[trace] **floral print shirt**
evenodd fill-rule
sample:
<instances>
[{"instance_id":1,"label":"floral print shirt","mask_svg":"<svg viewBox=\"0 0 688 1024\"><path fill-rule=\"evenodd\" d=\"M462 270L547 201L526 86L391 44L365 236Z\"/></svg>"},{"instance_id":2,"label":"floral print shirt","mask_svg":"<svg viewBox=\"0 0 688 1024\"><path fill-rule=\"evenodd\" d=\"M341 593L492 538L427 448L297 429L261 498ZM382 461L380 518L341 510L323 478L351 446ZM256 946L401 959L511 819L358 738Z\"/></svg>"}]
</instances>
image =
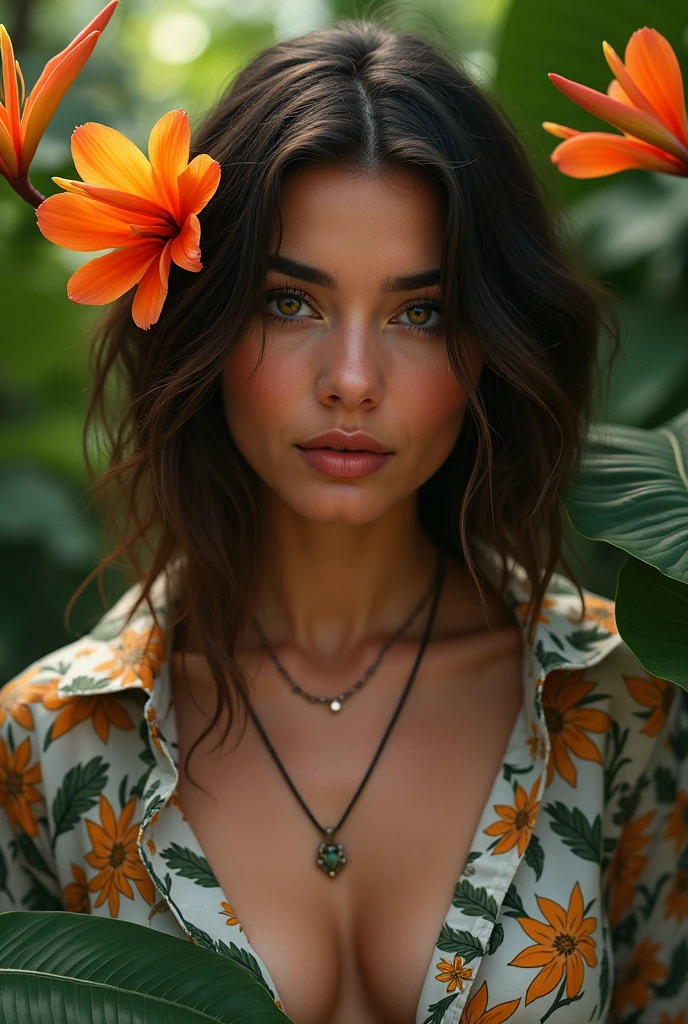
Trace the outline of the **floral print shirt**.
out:
<instances>
[{"instance_id":1,"label":"floral print shirt","mask_svg":"<svg viewBox=\"0 0 688 1024\"><path fill-rule=\"evenodd\" d=\"M541 1024L552 1017L554 1024L688 1024L688 693L646 671L618 635L613 602L586 591L586 614L581 622L579 593L563 574L550 581L532 645L524 633L529 590L523 568L512 562L507 600L524 632L523 702L429 961L414 1024ZM177 746L169 677L170 631L165 629L166 611L174 597L171 574L161 574L154 587L154 617L145 604L126 621L138 587L132 587L88 634L38 659L0 690L0 909L62 909L123 919L194 941L243 964L282 1006L268 965L258 956L188 824L177 796ZM496 552L481 544L477 563L494 583L498 582Z\"/></svg>"}]
</instances>

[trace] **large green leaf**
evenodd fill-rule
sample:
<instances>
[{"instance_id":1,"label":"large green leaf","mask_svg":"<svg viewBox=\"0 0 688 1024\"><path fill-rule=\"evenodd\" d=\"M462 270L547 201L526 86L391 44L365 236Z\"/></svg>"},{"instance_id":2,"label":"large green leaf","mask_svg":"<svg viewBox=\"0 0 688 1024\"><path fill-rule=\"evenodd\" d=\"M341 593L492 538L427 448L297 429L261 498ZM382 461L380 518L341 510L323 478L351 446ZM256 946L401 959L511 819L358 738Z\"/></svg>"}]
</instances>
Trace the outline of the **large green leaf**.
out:
<instances>
[{"instance_id":1,"label":"large green leaf","mask_svg":"<svg viewBox=\"0 0 688 1024\"><path fill-rule=\"evenodd\" d=\"M563 500L573 527L586 538L610 543L684 584L688 584L688 410L660 427L651 430L610 424L592 425L579 472L567 489Z\"/></svg>"},{"instance_id":2,"label":"large green leaf","mask_svg":"<svg viewBox=\"0 0 688 1024\"><path fill-rule=\"evenodd\" d=\"M620 634L648 671L688 688L688 410L654 430L607 424L592 426L579 472L562 497L571 523L581 535L595 541L604 541L630 554L618 573L616 597L616 618Z\"/></svg>"},{"instance_id":3,"label":"large green leaf","mask_svg":"<svg viewBox=\"0 0 688 1024\"><path fill-rule=\"evenodd\" d=\"M619 571L615 610L617 626L622 637L647 670L663 679L669 679L688 690L688 587L644 562L630 556Z\"/></svg>"},{"instance_id":4,"label":"large green leaf","mask_svg":"<svg viewBox=\"0 0 688 1024\"><path fill-rule=\"evenodd\" d=\"M245 968L223 955L132 923L65 912L10 912L0 915L0 1020L34 1024L211 1024L277 1024L288 1020L268 993Z\"/></svg>"}]
</instances>

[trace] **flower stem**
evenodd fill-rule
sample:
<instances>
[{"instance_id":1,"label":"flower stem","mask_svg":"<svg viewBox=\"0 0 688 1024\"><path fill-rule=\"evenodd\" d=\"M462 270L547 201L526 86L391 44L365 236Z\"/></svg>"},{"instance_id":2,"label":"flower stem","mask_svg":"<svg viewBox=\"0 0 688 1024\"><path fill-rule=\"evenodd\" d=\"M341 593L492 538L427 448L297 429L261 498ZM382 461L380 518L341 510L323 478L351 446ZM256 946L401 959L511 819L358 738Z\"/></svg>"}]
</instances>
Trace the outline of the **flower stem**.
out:
<instances>
[{"instance_id":1,"label":"flower stem","mask_svg":"<svg viewBox=\"0 0 688 1024\"><path fill-rule=\"evenodd\" d=\"M10 181L12 188L24 199L32 206L36 208L43 202L45 198L32 184L29 179L28 174L26 174L21 178Z\"/></svg>"}]
</instances>

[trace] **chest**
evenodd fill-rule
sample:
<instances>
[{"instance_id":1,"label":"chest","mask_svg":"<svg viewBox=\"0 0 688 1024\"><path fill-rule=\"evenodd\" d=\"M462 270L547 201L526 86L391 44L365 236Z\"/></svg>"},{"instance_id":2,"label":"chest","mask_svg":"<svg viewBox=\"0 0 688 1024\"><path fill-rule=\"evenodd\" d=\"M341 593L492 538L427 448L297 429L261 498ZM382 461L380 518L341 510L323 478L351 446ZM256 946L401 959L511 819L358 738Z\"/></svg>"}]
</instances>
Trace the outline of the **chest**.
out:
<instances>
[{"instance_id":1,"label":"chest","mask_svg":"<svg viewBox=\"0 0 688 1024\"><path fill-rule=\"evenodd\" d=\"M484 637L465 642L461 648L429 650L409 696L374 769L339 832L348 861L333 879L314 864L321 836L290 789L250 720L242 736L237 727L217 749L218 731L199 744L189 767L197 789L182 766L191 745L208 723L204 708L208 679L190 657L188 681L182 686L171 663L180 773L178 795L188 822L213 870L238 927L269 969L287 1013L298 1024L411 1024L441 926L522 703L520 639L509 629L499 631L499 643ZM386 728L407 675L403 651L372 686L355 695L337 716L257 677L253 705L290 778L317 821L324 827L338 823L362 780Z\"/></svg>"}]
</instances>

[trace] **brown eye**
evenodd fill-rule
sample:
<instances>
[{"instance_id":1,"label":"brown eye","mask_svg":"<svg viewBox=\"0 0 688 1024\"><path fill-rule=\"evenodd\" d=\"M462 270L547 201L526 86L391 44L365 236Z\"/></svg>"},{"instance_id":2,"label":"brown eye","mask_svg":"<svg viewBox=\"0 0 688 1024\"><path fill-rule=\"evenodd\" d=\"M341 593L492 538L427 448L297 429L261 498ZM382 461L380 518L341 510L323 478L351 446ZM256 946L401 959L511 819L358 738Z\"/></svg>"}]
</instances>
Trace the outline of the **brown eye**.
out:
<instances>
[{"instance_id":1,"label":"brown eye","mask_svg":"<svg viewBox=\"0 0 688 1024\"><path fill-rule=\"evenodd\" d=\"M414 302L404 308L399 315L408 317L408 321L400 320L401 324L411 330L427 334L440 332L443 328L439 302L433 301L431 302ZM436 320L432 320L434 314Z\"/></svg>"},{"instance_id":2,"label":"brown eye","mask_svg":"<svg viewBox=\"0 0 688 1024\"><path fill-rule=\"evenodd\" d=\"M286 316L290 316L298 311L302 303L302 299L293 296L285 295L276 299L277 307L280 313Z\"/></svg>"},{"instance_id":3,"label":"brown eye","mask_svg":"<svg viewBox=\"0 0 688 1024\"><path fill-rule=\"evenodd\" d=\"M417 326L426 326L431 315L432 311L430 308L418 305L406 310L412 323Z\"/></svg>"}]
</instances>

